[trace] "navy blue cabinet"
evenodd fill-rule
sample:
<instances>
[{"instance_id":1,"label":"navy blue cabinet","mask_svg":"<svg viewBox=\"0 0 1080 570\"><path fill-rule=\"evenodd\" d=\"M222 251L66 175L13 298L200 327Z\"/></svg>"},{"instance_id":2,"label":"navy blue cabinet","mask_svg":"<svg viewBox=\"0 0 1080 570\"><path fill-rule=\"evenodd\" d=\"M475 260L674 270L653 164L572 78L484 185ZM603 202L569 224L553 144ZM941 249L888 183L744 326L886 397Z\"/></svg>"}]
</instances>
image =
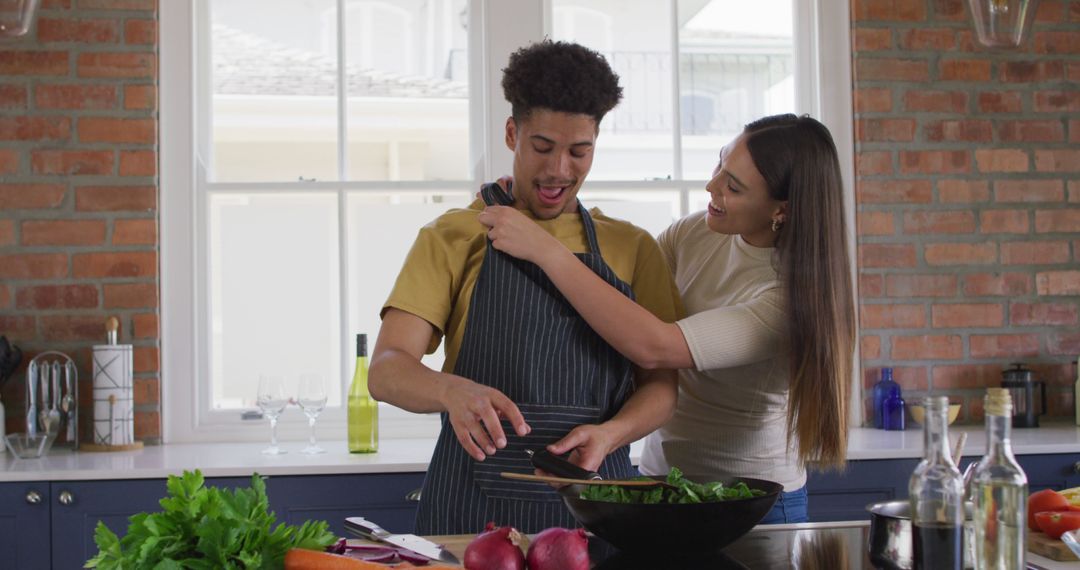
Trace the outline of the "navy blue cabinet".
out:
<instances>
[{"instance_id":1,"label":"navy blue cabinet","mask_svg":"<svg viewBox=\"0 0 1080 570\"><path fill-rule=\"evenodd\" d=\"M48 482L15 482L11 483L0 483L0 566L24 569L47 569L50 564L49 533L50 521L50 487Z\"/></svg>"},{"instance_id":2,"label":"navy blue cabinet","mask_svg":"<svg viewBox=\"0 0 1080 570\"><path fill-rule=\"evenodd\" d=\"M417 503L405 497L422 485L424 473L399 473L394 474L283 476L271 477L267 483L267 492L278 521L296 525L308 520L326 520L330 525L330 530L340 536L348 536L343 525L344 518L351 516L364 516L390 531L398 533L412 533Z\"/></svg>"}]
</instances>

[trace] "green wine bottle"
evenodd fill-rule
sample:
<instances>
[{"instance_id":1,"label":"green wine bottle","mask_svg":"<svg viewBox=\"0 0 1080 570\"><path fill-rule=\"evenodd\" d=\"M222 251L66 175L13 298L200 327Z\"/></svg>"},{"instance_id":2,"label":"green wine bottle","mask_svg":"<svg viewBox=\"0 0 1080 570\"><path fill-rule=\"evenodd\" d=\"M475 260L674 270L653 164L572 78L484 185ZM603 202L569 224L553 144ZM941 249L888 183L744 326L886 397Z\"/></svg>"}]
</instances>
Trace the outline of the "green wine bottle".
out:
<instances>
[{"instance_id":1,"label":"green wine bottle","mask_svg":"<svg viewBox=\"0 0 1080 570\"><path fill-rule=\"evenodd\" d=\"M369 453L376 452L378 448L378 402L371 397L368 387L368 359L366 334L357 334L356 349L356 365L348 396L347 420L348 442L349 451L353 453Z\"/></svg>"}]
</instances>

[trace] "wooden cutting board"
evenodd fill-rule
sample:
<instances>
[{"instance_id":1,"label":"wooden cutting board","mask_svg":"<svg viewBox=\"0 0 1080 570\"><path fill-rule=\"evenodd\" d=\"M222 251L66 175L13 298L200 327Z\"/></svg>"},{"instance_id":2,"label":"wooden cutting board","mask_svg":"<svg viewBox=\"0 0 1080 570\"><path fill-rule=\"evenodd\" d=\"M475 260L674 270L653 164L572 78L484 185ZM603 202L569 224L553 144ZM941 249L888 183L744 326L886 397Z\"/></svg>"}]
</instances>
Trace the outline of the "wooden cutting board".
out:
<instances>
[{"instance_id":1,"label":"wooden cutting board","mask_svg":"<svg viewBox=\"0 0 1080 570\"><path fill-rule=\"evenodd\" d=\"M1069 548L1066 544L1059 539L1053 539L1042 533L1029 530L1027 545L1030 552L1049 558L1056 561L1076 561L1080 560Z\"/></svg>"}]
</instances>

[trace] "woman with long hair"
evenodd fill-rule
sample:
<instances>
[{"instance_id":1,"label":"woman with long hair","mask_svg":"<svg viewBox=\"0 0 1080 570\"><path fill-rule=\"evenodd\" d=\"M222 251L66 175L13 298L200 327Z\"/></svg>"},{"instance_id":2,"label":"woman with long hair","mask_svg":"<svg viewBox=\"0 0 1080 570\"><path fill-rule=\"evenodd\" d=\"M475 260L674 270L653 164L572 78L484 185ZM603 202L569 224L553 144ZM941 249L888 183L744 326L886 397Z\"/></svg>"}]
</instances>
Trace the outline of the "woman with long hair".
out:
<instances>
[{"instance_id":1,"label":"woman with long hair","mask_svg":"<svg viewBox=\"0 0 1080 570\"><path fill-rule=\"evenodd\" d=\"M692 478L754 477L783 483L784 494L763 522L800 522L806 520L806 467L842 468L846 456L849 404L855 337L854 305L844 217L842 183L836 147L826 126L807 116L786 115L766 117L750 123L723 151L706 189L711 197L707 210L677 220L658 239L686 306L687 317L674 323L663 322L595 277L571 252L511 207L490 207L480 216L495 249L539 265L588 323L611 345L642 368L680 368L678 405L672 420L647 437L640 468L645 474L664 474L674 465ZM566 438L550 447L557 454L588 443Z\"/></svg>"}]
</instances>

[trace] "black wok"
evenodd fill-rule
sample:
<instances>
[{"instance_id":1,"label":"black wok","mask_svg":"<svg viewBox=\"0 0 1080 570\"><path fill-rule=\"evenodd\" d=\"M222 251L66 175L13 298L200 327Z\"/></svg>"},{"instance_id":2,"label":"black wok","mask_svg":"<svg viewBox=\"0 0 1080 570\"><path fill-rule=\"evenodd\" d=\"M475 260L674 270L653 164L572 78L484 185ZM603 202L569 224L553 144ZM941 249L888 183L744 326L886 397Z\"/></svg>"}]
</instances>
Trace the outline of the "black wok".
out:
<instances>
[{"instance_id":1,"label":"black wok","mask_svg":"<svg viewBox=\"0 0 1080 570\"><path fill-rule=\"evenodd\" d=\"M663 548L681 552L714 552L734 541L746 533L766 516L782 491L782 485L771 481L748 478L735 478L723 481L726 486L743 482L752 489L765 491L763 496L717 502L689 504L630 504L605 502L580 499L583 485L570 485L559 490L566 505L576 519L589 531L624 551L641 551ZM703 482L715 479L686 475L689 480ZM664 476L656 476L656 480L664 480Z\"/></svg>"}]
</instances>

